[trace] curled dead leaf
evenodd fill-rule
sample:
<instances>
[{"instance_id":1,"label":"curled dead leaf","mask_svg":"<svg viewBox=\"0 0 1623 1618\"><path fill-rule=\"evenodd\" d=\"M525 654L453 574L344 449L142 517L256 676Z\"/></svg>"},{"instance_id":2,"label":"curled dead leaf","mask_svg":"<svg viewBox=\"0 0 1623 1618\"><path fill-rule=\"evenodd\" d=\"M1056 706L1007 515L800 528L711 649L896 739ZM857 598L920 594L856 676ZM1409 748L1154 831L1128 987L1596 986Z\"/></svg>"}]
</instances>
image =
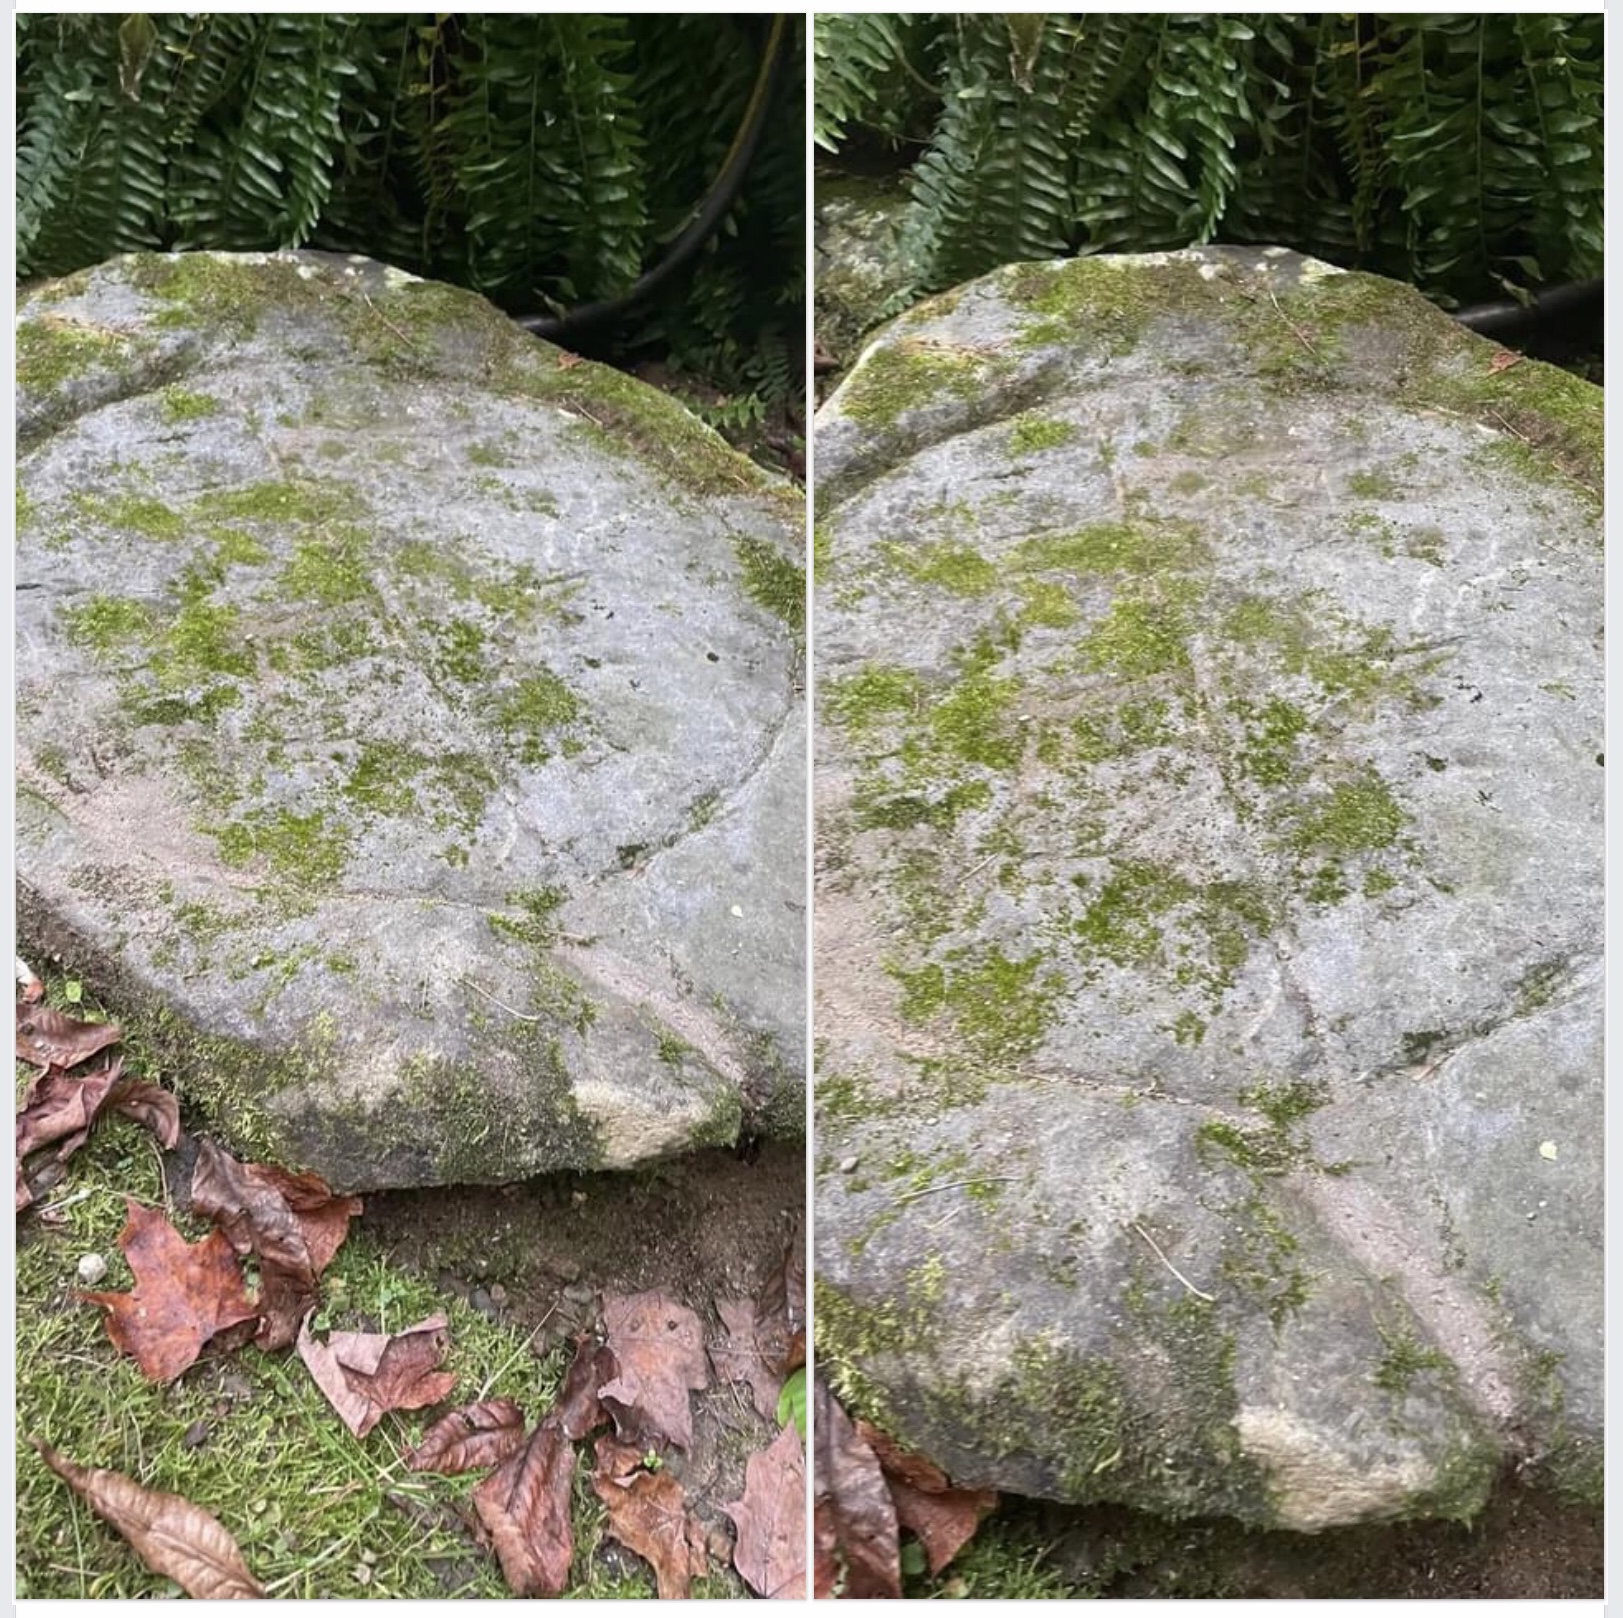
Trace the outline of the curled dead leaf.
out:
<instances>
[{"instance_id":1,"label":"curled dead leaf","mask_svg":"<svg viewBox=\"0 0 1623 1618\"><path fill-rule=\"evenodd\" d=\"M350 1219L363 1211L360 1198L335 1195L316 1174L294 1174L273 1166L242 1163L206 1138L200 1142L190 1193L193 1210L218 1224L238 1254L254 1253L259 1260L262 1320L257 1342L268 1352L295 1342L301 1322L318 1299L318 1278L345 1239Z\"/></svg>"},{"instance_id":2,"label":"curled dead leaf","mask_svg":"<svg viewBox=\"0 0 1623 1618\"><path fill-rule=\"evenodd\" d=\"M446 1398L455 1383L455 1374L437 1370L449 1347L445 1316L433 1316L397 1334L335 1331L324 1345L310 1334L308 1318L301 1324L297 1339L297 1350L324 1394L356 1438L364 1438L387 1411L424 1408Z\"/></svg>"},{"instance_id":3,"label":"curled dead leaf","mask_svg":"<svg viewBox=\"0 0 1623 1618\"><path fill-rule=\"evenodd\" d=\"M689 1513L684 1489L667 1470L652 1471L643 1466L634 1448L606 1435L596 1441L597 1466L593 1476L593 1488L608 1510L608 1531L653 1568L660 1599L687 1599L691 1579L709 1567L704 1527Z\"/></svg>"},{"instance_id":4,"label":"curled dead leaf","mask_svg":"<svg viewBox=\"0 0 1623 1618\"><path fill-rule=\"evenodd\" d=\"M597 1392L621 1436L643 1445L671 1444L686 1450L692 1443L692 1422L689 1393L708 1386L708 1372L700 1318L690 1309L661 1292L653 1291L630 1296L604 1296L604 1319L607 1342L619 1369L613 1381L602 1384Z\"/></svg>"},{"instance_id":5,"label":"curled dead leaf","mask_svg":"<svg viewBox=\"0 0 1623 1618\"><path fill-rule=\"evenodd\" d=\"M524 1414L518 1405L509 1399L497 1399L465 1406L453 1411L429 1428L417 1446L406 1455L405 1462L409 1470L454 1475L470 1470L499 1466L524 1446Z\"/></svg>"},{"instance_id":6,"label":"curled dead leaf","mask_svg":"<svg viewBox=\"0 0 1623 1618\"><path fill-rule=\"evenodd\" d=\"M900 1526L915 1534L923 1547L931 1574L938 1575L975 1533L984 1517L996 1508L999 1499L995 1491L954 1488L945 1473L925 1458L905 1451L894 1440L860 1419L855 1430L873 1451L888 1482Z\"/></svg>"},{"instance_id":7,"label":"curled dead leaf","mask_svg":"<svg viewBox=\"0 0 1623 1618\"><path fill-rule=\"evenodd\" d=\"M832 1591L844 1577L843 1595L849 1598L898 1598L901 1593L899 1525L895 1507L877 1457L819 1378L814 1386L816 1554L813 1579L819 1594Z\"/></svg>"},{"instance_id":8,"label":"curled dead leaf","mask_svg":"<svg viewBox=\"0 0 1623 1618\"><path fill-rule=\"evenodd\" d=\"M609 1419L600 1402L599 1390L602 1383L613 1381L619 1373L612 1350L596 1345L588 1336L582 1335L575 1339L575 1354L566 1373L563 1385L551 1416L571 1440L581 1440Z\"/></svg>"},{"instance_id":9,"label":"curled dead leaf","mask_svg":"<svg viewBox=\"0 0 1623 1618\"><path fill-rule=\"evenodd\" d=\"M18 1002L16 1006L16 1058L44 1070L54 1067L72 1069L123 1037L118 1025L83 1021L44 1005Z\"/></svg>"},{"instance_id":10,"label":"curled dead leaf","mask_svg":"<svg viewBox=\"0 0 1623 1618\"><path fill-rule=\"evenodd\" d=\"M85 1468L60 1455L36 1438L30 1440L47 1466L71 1486L101 1516L123 1536L150 1570L175 1581L192 1598L206 1600L260 1598L265 1592L251 1574L233 1537L213 1515L180 1496L147 1489L117 1471Z\"/></svg>"}]
</instances>

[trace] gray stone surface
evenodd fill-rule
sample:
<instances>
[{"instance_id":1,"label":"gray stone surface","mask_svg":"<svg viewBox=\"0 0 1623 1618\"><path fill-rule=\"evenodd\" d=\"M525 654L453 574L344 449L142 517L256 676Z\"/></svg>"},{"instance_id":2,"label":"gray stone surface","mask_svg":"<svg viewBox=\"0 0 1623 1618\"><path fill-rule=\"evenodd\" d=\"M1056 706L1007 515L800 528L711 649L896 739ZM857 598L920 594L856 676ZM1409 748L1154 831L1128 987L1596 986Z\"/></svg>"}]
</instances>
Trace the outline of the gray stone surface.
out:
<instances>
[{"instance_id":1,"label":"gray stone surface","mask_svg":"<svg viewBox=\"0 0 1623 1618\"><path fill-rule=\"evenodd\" d=\"M123 259L24 296L19 327L18 663L19 881L24 945L71 957L166 1055L174 1082L246 1152L309 1166L345 1188L506 1179L564 1166L618 1166L734 1138L743 1126L797 1130L804 1092L801 502L659 393L527 337L479 298L358 261L309 255Z\"/></svg>"},{"instance_id":2,"label":"gray stone surface","mask_svg":"<svg viewBox=\"0 0 1623 1618\"><path fill-rule=\"evenodd\" d=\"M1598 1491L1602 1405L1602 656L1599 390L1531 361L1510 365L1406 289L1279 252L1216 250L1008 268L918 307L871 347L817 419L817 1259L820 1356L844 1392L967 1484L1306 1528L1407 1515L1470 1515L1510 1458L1587 1495Z\"/></svg>"},{"instance_id":3,"label":"gray stone surface","mask_svg":"<svg viewBox=\"0 0 1623 1618\"><path fill-rule=\"evenodd\" d=\"M814 307L818 340L842 366L854 360L861 337L892 312L890 305L913 283L916 268L903 244L907 196L898 179L852 175L819 164L815 179L814 249Z\"/></svg>"}]
</instances>

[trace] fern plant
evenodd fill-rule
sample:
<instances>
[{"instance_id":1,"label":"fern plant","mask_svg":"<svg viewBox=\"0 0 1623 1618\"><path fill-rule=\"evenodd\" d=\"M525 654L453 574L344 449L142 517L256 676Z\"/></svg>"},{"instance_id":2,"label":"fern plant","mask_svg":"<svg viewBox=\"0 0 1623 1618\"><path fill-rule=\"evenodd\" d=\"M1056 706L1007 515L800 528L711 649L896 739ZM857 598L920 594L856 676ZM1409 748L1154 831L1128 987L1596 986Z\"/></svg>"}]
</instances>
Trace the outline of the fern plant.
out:
<instances>
[{"instance_id":1,"label":"fern plant","mask_svg":"<svg viewBox=\"0 0 1623 1618\"><path fill-rule=\"evenodd\" d=\"M921 292L952 284L1006 261L1070 252L1178 247L1216 240L1283 243L1334 261L1411 280L1445 304L1600 274L1602 247L1601 15L1597 14L867 14L816 18L814 139L830 152L859 137L905 145L917 138L905 239Z\"/></svg>"},{"instance_id":2,"label":"fern plant","mask_svg":"<svg viewBox=\"0 0 1623 1618\"><path fill-rule=\"evenodd\" d=\"M125 251L211 248L242 250L312 247L367 254L427 276L475 288L515 314L558 310L623 294L683 227L721 165L751 93L765 36L764 18L555 14L30 14L18 17L17 271L22 278L62 274ZM803 30L791 30L790 54L763 143L732 213L675 302L635 315L627 340L663 343L680 366L719 365L724 382L775 406L799 397L798 367L785 363L803 309Z\"/></svg>"}]
</instances>

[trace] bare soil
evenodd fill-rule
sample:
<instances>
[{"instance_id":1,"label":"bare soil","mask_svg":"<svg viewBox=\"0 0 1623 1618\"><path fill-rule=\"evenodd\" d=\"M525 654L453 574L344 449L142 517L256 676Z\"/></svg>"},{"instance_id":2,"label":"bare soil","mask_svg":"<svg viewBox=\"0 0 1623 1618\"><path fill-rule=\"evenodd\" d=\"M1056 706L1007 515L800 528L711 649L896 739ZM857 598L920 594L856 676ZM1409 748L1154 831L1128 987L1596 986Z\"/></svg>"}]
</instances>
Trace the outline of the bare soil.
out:
<instances>
[{"instance_id":1,"label":"bare soil","mask_svg":"<svg viewBox=\"0 0 1623 1618\"><path fill-rule=\"evenodd\" d=\"M1193 1596L1276 1599L1388 1598L1597 1599L1603 1595L1603 1527L1601 1510L1572 1503L1508 1479L1474 1525L1426 1522L1352 1528L1308 1535L1279 1532L1249 1533L1230 1524L1149 1525L1123 1510L1062 1511L1057 1508L1021 1507L1017 1515L1031 1514L1039 1534L1050 1539L1049 1563L1083 1584L1098 1588L1106 1596L1128 1598Z\"/></svg>"}]
</instances>

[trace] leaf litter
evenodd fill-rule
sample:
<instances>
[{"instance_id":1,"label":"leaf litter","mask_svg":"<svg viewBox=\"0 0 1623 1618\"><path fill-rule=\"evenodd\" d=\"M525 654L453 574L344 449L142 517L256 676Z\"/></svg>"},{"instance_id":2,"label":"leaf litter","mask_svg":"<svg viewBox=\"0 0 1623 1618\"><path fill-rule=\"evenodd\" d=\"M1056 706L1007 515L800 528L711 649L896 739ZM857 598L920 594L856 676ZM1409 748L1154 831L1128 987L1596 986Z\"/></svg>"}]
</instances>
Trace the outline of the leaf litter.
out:
<instances>
[{"instance_id":1,"label":"leaf litter","mask_svg":"<svg viewBox=\"0 0 1623 1618\"><path fill-rule=\"evenodd\" d=\"M749 1587L769 1599L802 1599L806 1595L805 1490L804 1454L797 1430L787 1425L768 1449L749 1457L743 1498L724 1508L737 1527L734 1565Z\"/></svg>"},{"instance_id":2,"label":"leaf litter","mask_svg":"<svg viewBox=\"0 0 1623 1618\"><path fill-rule=\"evenodd\" d=\"M926 1458L910 1452L866 1421L852 1421L819 1378L814 1387L817 1460L814 1511L813 1591L819 1598L836 1595L849 1598L900 1597L903 1560L900 1533L905 1529L915 1535L932 1576L941 1574L999 1502L995 1491L954 1488L946 1474Z\"/></svg>"},{"instance_id":3,"label":"leaf litter","mask_svg":"<svg viewBox=\"0 0 1623 1618\"><path fill-rule=\"evenodd\" d=\"M510 1589L517 1595L557 1595L567 1587L574 1563L572 1506L579 1443L598 1431L590 1478L607 1514L606 1531L651 1565L661 1597L679 1598L729 1550L742 1579L759 1594L781 1597L805 1591L804 1550L792 1528L803 1519L804 1465L799 1435L778 1413L785 1376L805 1373L804 1260L794 1244L755 1300L718 1300L726 1335L708 1344L697 1312L661 1290L602 1296L603 1342L581 1335L553 1408L526 1437L523 1411L511 1400L480 1400L443 1415L401 1459L409 1470L444 1474L491 1469L472 1494L470 1524L488 1537ZM192 1243L159 1211L127 1198L128 1218L119 1240L135 1281L130 1291L75 1294L104 1309L109 1337L152 1382L171 1383L209 1347L229 1353L253 1339L267 1353L293 1346L325 1397L359 1441L388 1413L443 1404L456 1380L442 1367L449 1345L446 1319L437 1315L399 1333L332 1331L322 1343L312 1330L325 1271L363 1208L360 1199L333 1192L318 1176L238 1160L207 1139L197 1143L189 1210L217 1227ZM31 1200L23 1158L52 1146L60 1165L110 1110L137 1120L170 1149L182 1140L176 1098L162 1087L124 1074L119 1059L82 1078L69 1071L120 1040L117 1025L80 1020L26 999L17 1006L18 1058L38 1068L17 1118L18 1210ZM195 1596L222 1598L262 1594L230 1534L210 1514L180 1496L149 1491L119 1472L84 1469L34 1440L47 1464L123 1534L145 1563ZM723 1380L748 1383L755 1408L782 1429L772 1444L749 1458L743 1499L724 1508L737 1528L736 1546L706 1530L664 1454L693 1445L691 1395L708 1387L710 1362ZM254 1264L259 1288L251 1292L242 1261Z\"/></svg>"}]
</instances>

